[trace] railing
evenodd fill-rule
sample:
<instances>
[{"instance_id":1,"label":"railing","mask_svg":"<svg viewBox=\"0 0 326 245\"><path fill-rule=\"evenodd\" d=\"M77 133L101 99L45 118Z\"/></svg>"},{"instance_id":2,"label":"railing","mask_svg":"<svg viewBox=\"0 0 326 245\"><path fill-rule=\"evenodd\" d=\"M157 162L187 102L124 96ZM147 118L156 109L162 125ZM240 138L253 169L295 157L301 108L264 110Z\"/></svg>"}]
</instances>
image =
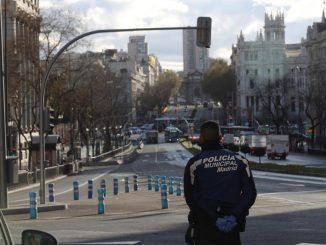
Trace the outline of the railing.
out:
<instances>
[{"instance_id":1,"label":"railing","mask_svg":"<svg viewBox=\"0 0 326 245\"><path fill-rule=\"evenodd\" d=\"M130 148L131 147L131 143L129 142L127 145L120 147L111 151L109 151L97 156L91 157L89 159L91 163L95 162L100 161L106 158L112 157L117 154L123 152L125 150Z\"/></svg>"}]
</instances>

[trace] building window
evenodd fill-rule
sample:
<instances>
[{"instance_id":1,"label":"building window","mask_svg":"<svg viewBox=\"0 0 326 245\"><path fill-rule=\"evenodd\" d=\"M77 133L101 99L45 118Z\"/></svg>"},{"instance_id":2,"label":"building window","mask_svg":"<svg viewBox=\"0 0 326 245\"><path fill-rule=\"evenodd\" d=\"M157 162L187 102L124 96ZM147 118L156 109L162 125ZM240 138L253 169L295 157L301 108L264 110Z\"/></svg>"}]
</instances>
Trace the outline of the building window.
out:
<instances>
[{"instance_id":1,"label":"building window","mask_svg":"<svg viewBox=\"0 0 326 245\"><path fill-rule=\"evenodd\" d=\"M259 98L260 97L256 96L256 110L258 113L259 109Z\"/></svg>"},{"instance_id":2,"label":"building window","mask_svg":"<svg viewBox=\"0 0 326 245\"><path fill-rule=\"evenodd\" d=\"M296 97L291 97L291 111L294 112L296 111L295 98Z\"/></svg>"},{"instance_id":3,"label":"building window","mask_svg":"<svg viewBox=\"0 0 326 245\"><path fill-rule=\"evenodd\" d=\"M254 54L254 60L258 60L258 53L256 51Z\"/></svg>"},{"instance_id":4,"label":"building window","mask_svg":"<svg viewBox=\"0 0 326 245\"><path fill-rule=\"evenodd\" d=\"M246 73L247 76L250 72L247 68Z\"/></svg>"},{"instance_id":5,"label":"building window","mask_svg":"<svg viewBox=\"0 0 326 245\"><path fill-rule=\"evenodd\" d=\"M245 51L245 60L248 61L249 57L249 52L247 51Z\"/></svg>"},{"instance_id":6,"label":"building window","mask_svg":"<svg viewBox=\"0 0 326 245\"><path fill-rule=\"evenodd\" d=\"M255 76L259 75L258 74L258 70L256 68L255 70Z\"/></svg>"},{"instance_id":7,"label":"building window","mask_svg":"<svg viewBox=\"0 0 326 245\"><path fill-rule=\"evenodd\" d=\"M253 89L254 87L254 79L250 79L250 89Z\"/></svg>"},{"instance_id":8,"label":"building window","mask_svg":"<svg viewBox=\"0 0 326 245\"><path fill-rule=\"evenodd\" d=\"M268 75L270 75L270 69L267 70Z\"/></svg>"},{"instance_id":9,"label":"building window","mask_svg":"<svg viewBox=\"0 0 326 245\"><path fill-rule=\"evenodd\" d=\"M254 108L254 96L251 96L251 108Z\"/></svg>"},{"instance_id":10,"label":"building window","mask_svg":"<svg viewBox=\"0 0 326 245\"><path fill-rule=\"evenodd\" d=\"M276 80L275 84L276 88L280 88L280 81L278 80Z\"/></svg>"},{"instance_id":11,"label":"building window","mask_svg":"<svg viewBox=\"0 0 326 245\"><path fill-rule=\"evenodd\" d=\"M278 94L276 97L276 105L279 105L277 106L281 105L281 98Z\"/></svg>"},{"instance_id":12,"label":"building window","mask_svg":"<svg viewBox=\"0 0 326 245\"><path fill-rule=\"evenodd\" d=\"M249 96L246 97L246 103L248 109L249 107Z\"/></svg>"},{"instance_id":13,"label":"building window","mask_svg":"<svg viewBox=\"0 0 326 245\"><path fill-rule=\"evenodd\" d=\"M304 98L300 97L299 102L299 111L303 111L304 110L304 106L303 99Z\"/></svg>"}]
</instances>

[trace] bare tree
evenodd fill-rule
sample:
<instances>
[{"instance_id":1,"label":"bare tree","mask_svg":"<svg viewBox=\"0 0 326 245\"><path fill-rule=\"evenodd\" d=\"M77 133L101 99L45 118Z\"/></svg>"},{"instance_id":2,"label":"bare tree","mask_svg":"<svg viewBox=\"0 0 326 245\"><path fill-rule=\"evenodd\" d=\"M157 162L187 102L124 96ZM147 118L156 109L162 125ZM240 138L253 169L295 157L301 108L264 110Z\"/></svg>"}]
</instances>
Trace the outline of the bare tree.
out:
<instances>
[{"instance_id":1,"label":"bare tree","mask_svg":"<svg viewBox=\"0 0 326 245\"><path fill-rule=\"evenodd\" d=\"M314 148L315 144L315 137L317 128L319 128L319 136L325 135L325 129L323 124L326 118L326 87L324 81L318 80L311 80L308 84L305 90L301 94L304 104L304 110L305 114L310 122L311 128L311 147ZM323 145L320 139L320 147Z\"/></svg>"},{"instance_id":2,"label":"bare tree","mask_svg":"<svg viewBox=\"0 0 326 245\"><path fill-rule=\"evenodd\" d=\"M24 138L24 144L18 143L18 148L21 151L23 145L27 145L26 150L31 149L31 136L38 131L38 112L40 88L40 80L44 73L46 67L50 60L61 46L73 37L79 33L80 20L79 16L68 10L56 9L57 10L46 11L41 13L41 18L36 18L29 34L26 36L25 32L18 32L16 40L7 45L8 55L8 92L11 105L10 119L17 129L18 135L18 139ZM51 75L50 80L56 80L61 79L64 75L68 73L66 69L58 73ZM31 158L29 158L28 169L32 169L31 162ZM63 59L58 62L62 64L66 61Z\"/></svg>"},{"instance_id":3,"label":"bare tree","mask_svg":"<svg viewBox=\"0 0 326 245\"><path fill-rule=\"evenodd\" d=\"M272 123L276 126L276 133L281 133L281 129L288 126L289 120L290 97L289 86L289 79L281 79L283 80L278 80L274 82L269 81L266 85L262 85L256 89L256 94L258 95L262 105L263 115L264 118L270 118Z\"/></svg>"}]
</instances>

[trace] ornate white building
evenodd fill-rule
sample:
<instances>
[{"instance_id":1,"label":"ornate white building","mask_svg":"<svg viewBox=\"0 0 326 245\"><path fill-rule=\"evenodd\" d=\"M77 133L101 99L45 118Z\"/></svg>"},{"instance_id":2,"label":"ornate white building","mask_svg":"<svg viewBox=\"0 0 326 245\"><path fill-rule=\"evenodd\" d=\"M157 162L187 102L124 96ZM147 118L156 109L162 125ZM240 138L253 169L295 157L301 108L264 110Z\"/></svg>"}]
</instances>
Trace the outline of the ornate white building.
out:
<instances>
[{"instance_id":1,"label":"ornate white building","mask_svg":"<svg viewBox=\"0 0 326 245\"><path fill-rule=\"evenodd\" d=\"M276 90L281 86L287 87L290 93L280 95L278 104L279 103L287 108L291 123L297 123L304 120L301 110L302 104L298 90L304 89L306 81L306 51L302 44L285 44L285 34L284 13L279 13L275 15L265 14L265 19L264 34L261 29L257 34L255 41L246 41L241 31L236 45L233 45L232 50L231 60L234 67L237 79L236 100L236 104L234 107L232 118L235 118L235 124L242 125L252 125L258 121L264 123L270 123L272 119L267 117L266 108L263 108L263 102L259 92L263 87L265 88L270 84L276 84Z\"/></svg>"}]
</instances>

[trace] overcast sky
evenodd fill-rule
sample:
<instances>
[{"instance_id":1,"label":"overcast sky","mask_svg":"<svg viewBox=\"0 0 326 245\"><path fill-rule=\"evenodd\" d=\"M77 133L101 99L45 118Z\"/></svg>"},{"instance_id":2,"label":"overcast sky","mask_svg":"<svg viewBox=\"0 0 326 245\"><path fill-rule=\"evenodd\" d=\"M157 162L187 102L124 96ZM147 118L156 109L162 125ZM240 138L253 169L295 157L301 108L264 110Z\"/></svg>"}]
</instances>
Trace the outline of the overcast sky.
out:
<instances>
[{"instance_id":1,"label":"overcast sky","mask_svg":"<svg viewBox=\"0 0 326 245\"><path fill-rule=\"evenodd\" d=\"M40 7L44 9L58 6L71 9L81 15L85 24L86 30L115 28L165 27L174 26L195 26L197 16L208 16L212 18L212 44L210 50L210 57L215 58L220 57L229 59L231 52L231 45L236 42L237 36L242 29L246 40L253 40L257 32L264 26L264 12L283 11L285 15L286 35L286 43L299 43L302 37L306 37L306 30L308 25L321 20L322 11L324 7L322 0L40 0ZM128 36L144 34L149 47L149 52L155 54L159 59L163 67L182 71L182 31L162 31L162 32L103 34L92 38L93 50L100 51L109 48L123 49L127 51Z\"/></svg>"}]
</instances>

